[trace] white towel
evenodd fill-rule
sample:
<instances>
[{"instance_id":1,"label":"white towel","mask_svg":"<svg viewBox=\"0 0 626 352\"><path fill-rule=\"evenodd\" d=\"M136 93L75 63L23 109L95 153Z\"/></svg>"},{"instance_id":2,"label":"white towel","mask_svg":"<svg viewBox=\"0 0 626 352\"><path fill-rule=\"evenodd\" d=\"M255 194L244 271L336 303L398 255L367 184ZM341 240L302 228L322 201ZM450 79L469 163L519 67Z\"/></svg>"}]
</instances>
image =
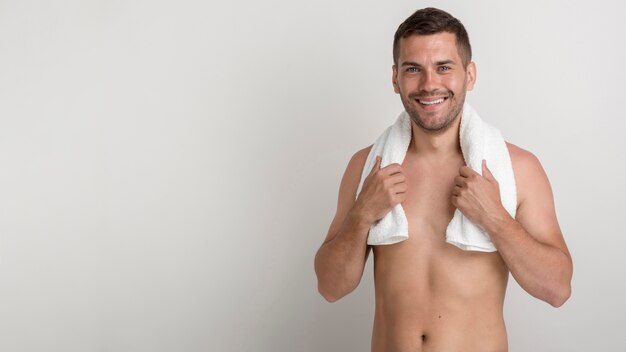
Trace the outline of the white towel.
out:
<instances>
[{"instance_id":1,"label":"white towel","mask_svg":"<svg viewBox=\"0 0 626 352\"><path fill-rule=\"evenodd\" d=\"M511 216L515 217L517 202L516 186L510 156L504 140L499 130L483 121L469 104L465 101L460 126L460 143L463 156L467 165L482 175L482 160L485 159L489 168L499 184L502 204ZM394 124L387 128L374 144L366 160L357 193L357 198L360 193L365 179L375 164L376 156L381 155L381 168L393 163L402 164L412 136L411 129L411 119L404 110ZM462 214L457 208L446 230L446 241L464 250L490 252L497 251L487 233L480 226L473 223ZM371 226L367 243L371 245L379 245L392 244L408 239L408 222L401 204L397 204L390 212Z\"/></svg>"}]
</instances>

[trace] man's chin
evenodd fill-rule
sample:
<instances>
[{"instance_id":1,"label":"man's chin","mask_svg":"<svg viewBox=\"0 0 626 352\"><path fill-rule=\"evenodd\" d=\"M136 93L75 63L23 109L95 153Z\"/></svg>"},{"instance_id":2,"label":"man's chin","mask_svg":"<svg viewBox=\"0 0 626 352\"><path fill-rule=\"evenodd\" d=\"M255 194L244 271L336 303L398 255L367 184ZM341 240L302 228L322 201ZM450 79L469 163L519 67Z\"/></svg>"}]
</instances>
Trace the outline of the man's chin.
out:
<instances>
[{"instance_id":1,"label":"man's chin","mask_svg":"<svg viewBox=\"0 0 626 352\"><path fill-rule=\"evenodd\" d=\"M447 121L447 117L443 117L431 116L431 113L426 116L419 114L415 114L409 113L412 121L422 130L429 133L440 133L444 132L451 127L454 122L455 118L448 120ZM445 115L443 114L432 114L435 115ZM443 123L440 121L445 120ZM421 118L425 116L427 118Z\"/></svg>"},{"instance_id":2,"label":"man's chin","mask_svg":"<svg viewBox=\"0 0 626 352\"><path fill-rule=\"evenodd\" d=\"M432 134L439 134L444 132L448 130L450 126L451 125L435 126L423 126L418 125L421 130L427 133Z\"/></svg>"}]
</instances>

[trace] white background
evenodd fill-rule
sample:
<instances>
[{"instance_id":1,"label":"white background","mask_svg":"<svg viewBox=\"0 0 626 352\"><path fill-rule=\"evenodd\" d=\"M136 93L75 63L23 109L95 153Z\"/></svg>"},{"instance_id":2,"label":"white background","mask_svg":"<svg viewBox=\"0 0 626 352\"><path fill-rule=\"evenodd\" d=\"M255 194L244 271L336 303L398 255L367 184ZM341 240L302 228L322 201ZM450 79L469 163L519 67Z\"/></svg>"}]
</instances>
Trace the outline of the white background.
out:
<instances>
[{"instance_id":1,"label":"white background","mask_svg":"<svg viewBox=\"0 0 626 352\"><path fill-rule=\"evenodd\" d=\"M515 1L429 2L333 1L0 1L0 351L368 351L374 306L371 258L359 289L332 305L318 295L312 261L335 211L339 182L351 154L371 143L403 108L390 86L392 37L398 25L416 9L432 4L448 11L465 23L473 46L479 81L468 98L484 119L499 127L509 141L538 155L552 183L560 223L574 259L573 296L558 310L529 296L511 279L505 309L511 351L617 351L624 343L625 309L624 200L626 195L625 138L626 27L622 17L626 8L620 1Z\"/></svg>"}]
</instances>

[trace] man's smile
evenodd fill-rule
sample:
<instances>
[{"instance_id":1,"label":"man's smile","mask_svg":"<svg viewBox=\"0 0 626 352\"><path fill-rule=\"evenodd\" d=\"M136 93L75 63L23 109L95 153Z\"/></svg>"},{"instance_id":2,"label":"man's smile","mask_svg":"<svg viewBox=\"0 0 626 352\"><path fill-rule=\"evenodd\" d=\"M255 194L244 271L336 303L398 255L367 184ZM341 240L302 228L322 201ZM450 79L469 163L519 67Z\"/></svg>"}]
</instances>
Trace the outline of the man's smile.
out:
<instances>
[{"instance_id":1,"label":"man's smile","mask_svg":"<svg viewBox=\"0 0 626 352\"><path fill-rule=\"evenodd\" d=\"M414 100L421 106L421 107L426 109L427 110L433 110L437 108L449 98L447 97L430 97L428 98L419 98Z\"/></svg>"}]
</instances>

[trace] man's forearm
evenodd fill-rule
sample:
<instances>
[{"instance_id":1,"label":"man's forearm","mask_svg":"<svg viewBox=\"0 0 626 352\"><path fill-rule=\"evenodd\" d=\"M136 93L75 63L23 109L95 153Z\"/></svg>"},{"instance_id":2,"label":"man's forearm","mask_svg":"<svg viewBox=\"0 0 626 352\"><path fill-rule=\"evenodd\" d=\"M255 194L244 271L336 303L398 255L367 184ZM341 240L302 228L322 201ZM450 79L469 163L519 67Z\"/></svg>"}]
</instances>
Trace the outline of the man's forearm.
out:
<instances>
[{"instance_id":1,"label":"man's forearm","mask_svg":"<svg viewBox=\"0 0 626 352\"><path fill-rule=\"evenodd\" d=\"M315 256L315 269L318 280L318 288L321 294L329 301L335 301L349 293L357 287L362 276L368 252L367 241L367 235L371 224L360 215L357 209L353 208L346 216L336 236L322 245Z\"/></svg>"},{"instance_id":2,"label":"man's forearm","mask_svg":"<svg viewBox=\"0 0 626 352\"><path fill-rule=\"evenodd\" d=\"M533 296L557 307L563 304L569 297L571 290L570 283L572 275L572 264L566 253L555 247L541 243L528 234L521 224L508 214L491 221L485 227L498 251L515 279L521 287Z\"/></svg>"}]
</instances>

